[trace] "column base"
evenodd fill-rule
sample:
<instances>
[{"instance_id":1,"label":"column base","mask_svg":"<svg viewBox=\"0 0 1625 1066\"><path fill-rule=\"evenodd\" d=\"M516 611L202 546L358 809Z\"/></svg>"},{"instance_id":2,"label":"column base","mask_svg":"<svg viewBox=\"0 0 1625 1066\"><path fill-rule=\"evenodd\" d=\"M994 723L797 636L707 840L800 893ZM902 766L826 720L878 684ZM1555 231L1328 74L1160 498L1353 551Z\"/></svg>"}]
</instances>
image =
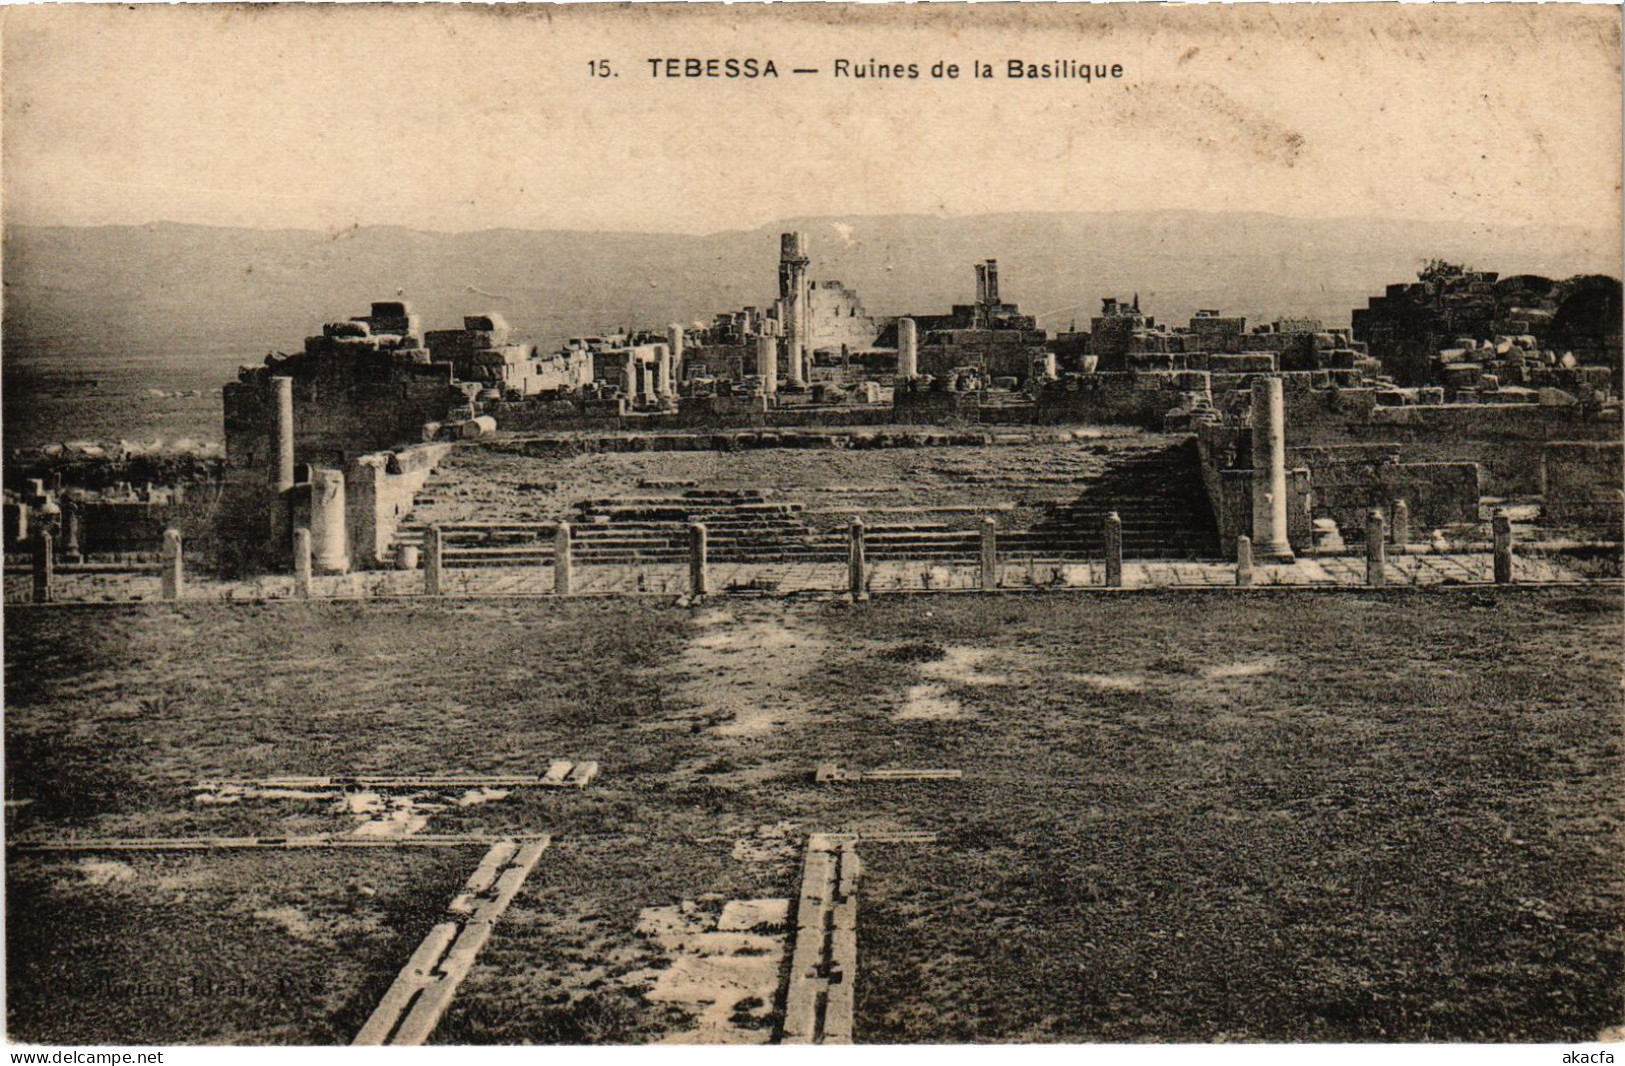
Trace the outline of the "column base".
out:
<instances>
[{"instance_id":1,"label":"column base","mask_svg":"<svg viewBox=\"0 0 1625 1066\"><path fill-rule=\"evenodd\" d=\"M1290 545L1285 543L1273 544L1254 542L1252 549L1252 555L1254 562L1286 563L1295 561L1295 557Z\"/></svg>"}]
</instances>

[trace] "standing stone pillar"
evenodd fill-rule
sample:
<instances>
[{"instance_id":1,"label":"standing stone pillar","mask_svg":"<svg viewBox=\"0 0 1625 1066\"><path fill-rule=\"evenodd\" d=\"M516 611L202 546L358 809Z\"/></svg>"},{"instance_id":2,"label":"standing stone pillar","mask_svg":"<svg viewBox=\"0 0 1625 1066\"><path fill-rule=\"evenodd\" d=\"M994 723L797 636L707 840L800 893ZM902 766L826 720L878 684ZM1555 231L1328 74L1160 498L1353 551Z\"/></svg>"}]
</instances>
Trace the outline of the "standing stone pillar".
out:
<instances>
[{"instance_id":1,"label":"standing stone pillar","mask_svg":"<svg viewBox=\"0 0 1625 1066\"><path fill-rule=\"evenodd\" d=\"M1287 536L1288 522L1288 500L1285 461L1284 404L1281 378L1254 378L1252 389L1252 443L1253 461L1252 484L1253 509L1252 536L1255 553L1265 559L1288 561L1293 557Z\"/></svg>"},{"instance_id":2,"label":"standing stone pillar","mask_svg":"<svg viewBox=\"0 0 1625 1066\"><path fill-rule=\"evenodd\" d=\"M918 335L916 322L910 318L903 318L898 321L898 357L897 380L902 383L918 375Z\"/></svg>"},{"instance_id":3,"label":"standing stone pillar","mask_svg":"<svg viewBox=\"0 0 1625 1066\"><path fill-rule=\"evenodd\" d=\"M555 594L561 596L571 596L573 581L573 566L570 523L561 520L556 527L554 539L554 557L553 561Z\"/></svg>"},{"instance_id":4,"label":"standing stone pillar","mask_svg":"<svg viewBox=\"0 0 1625 1066\"><path fill-rule=\"evenodd\" d=\"M181 533L171 527L163 533L162 550L161 593L163 600L173 602L181 600L184 592L184 570Z\"/></svg>"},{"instance_id":5,"label":"standing stone pillar","mask_svg":"<svg viewBox=\"0 0 1625 1066\"><path fill-rule=\"evenodd\" d=\"M638 385L638 374L635 356L629 352L623 365L622 372L622 392L628 404L635 404L637 399Z\"/></svg>"},{"instance_id":6,"label":"standing stone pillar","mask_svg":"<svg viewBox=\"0 0 1625 1066\"><path fill-rule=\"evenodd\" d=\"M1253 558L1251 541L1249 537L1243 535L1236 538L1236 565L1235 584L1240 587L1251 586L1253 579Z\"/></svg>"},{"instance_id":7,"label":"standing stone pillar","mask_svg":"<svg viewBox=\"0 0 1625 1066\"><path fill-rule=\"evenodd\" d=\"M690 590L693 597L709 596L708 553L708 531L703 523L694 523L689 525L689 536Z\"/></svg>"},{"instance_id":8,"label":"standing stone pillar","mask_svg":"<svg viewBox=\"0 0 1625 1066\"><path fill-rule=\"evenodd\" d=\"M32 549L32 598L34 603L51 603L54 596L53 584L54 578L54 539L50 533L42 530L33 538Z\"/></svg>"},{"instance_id":9,"label":"standing stone pillar","mask_svg":"<svg viewBox=\"0 0 1625 1066\"><path fill-rule=\"evenodd\" d=\"M346 522L345 485L343 473L338 470L312 468L310 472L310 506L308 534L311 545L315 570L325 573L347 573L349 568L349 550Z\"/></svg>"},{"instance_id":10,"label":"standing stone pillar","mask_svg":"<svg viewBox=\"0 0 1625 1066\"><path fill-rule=\"evenodd\" d=\"M81 506L77 501L69 500L63 504L64 554L68 562L82 562L83 514Z\"/></svg>"},{"instance_id":11,"label":"standing stone pillar","mask_svg":"<svg viewBox=\"0 0 1625 1066\"><path fill-rule=\"evenodd\" d=\"M425 583L425 595L436 596L442 595L443 533L439 525L433 525L425 532L423 560Z\"/></svg>"},{"instance_id":12,"label":"standing stone pillar","mask_svg":"<svg viewBox=\"0 0 1625 1066\"><path fill-rule=\"evenodd\" d=\"M863 602L869 599L867 588L865 542L865 525L861 517L855 517L851 521L849 528L849 588L851 597L854 602Z\"/></svg>"},{"instance_id":13,"label":"standing stone pillar","mask_svg":"<svg viewBox=\"0 0 1625 1066\"><path fill-rule=\"evenodd\" d=\"M293 539L295 586L296 596L301 599L311 599L313 590L312 583L312 537L309 529L302 527L294 529Z\"/></svg>"},{"instance_id":14,"label":"standing stone pillar","mask_svg":"<svg viewBox=\"0 0 1625 1066\"><path fill-rule=\"evenodd\" d=\"M1494 560L1493 565L1494 582L1498 584L1509 584L1513 582L1513 538L1510 517L1505 511L1497 511L1492 520Z\"/></svg>"},{"instance_id":15,"label":"standing stone pillar","mask_svg":"<svg viewBox=\"0 0 1625 1066\"><path fill-rule=\"evenodd\" d=\"M1381 508L1374 508L1368 513L1366 529L1367 584L1374 587L1386 586L1386 569L1385 520Z\"/></svg>"},{"instance_id":16,"label":"standing stone pillar","mask_svg":"<svg viewBox=\"0 0 1625 1066\"><path fill-rule=\"evenodd\" d=\"M676 393L676 383L682 381L682 366L684 357L685 343L684 329L680 323L673 323L668 326L668 347L671 363L673 382L673 392Z\"/></svg>"},{"instance_id":17,"label":"standing stone pillar","mask_svg":"<svg viewBox=\"0 0 1625 1066\"><path fill-rule=\"evenodd\" d=\"M269 481L274 491L271 507L271 531L272 559L285 560L293 522L291 493L295 483L293 378L279 376L270 378L272 390L269 431L270 447Z\"/></svg>"},{"instance_id":18,"label":"standing stone pillar","mask_svg":"<svg viewBox=\"0 0 1625 1066\"><path fill-rule=\"evenodd\" d=\"M1396 546L1402 553L1411 540L1410 513L1408 502L1403 499L1393 501L1391 513L1392 517L1391 539Z\"/></svg>"},{"instance_id":19,"label":"standing stone pillar","mask_svg":"<svg viewBox=\"0 0 1625 1066\"><path fill-rule=\"evenodd\" d=\"M273 395L270 427L271 449L270 483L280 492L285 492L295 484L294 457L294 425L293 380L288 377L272 377L271 382Z\"/></svg>"},{"instance_id":20,"label":"standing stone pillar","mask_svg":"<svg viewBox=\"0 0 1625 1066\"><path fill-rule=\"evenodd\" d=\"M992 516L983 516L981 520L980 539L980 588L985 589L994 589L998 587L997 546L997 524Z\"/></svg>"},{"instance_id":21,"label":"standing stone pillar","mask_svg":"<svg viewBox=\"0 0 1625 1066\"><path fill-rule=\"evenodd\" d=\"M764 335L756 337L757 375L760 380L763 395L770 397L776 396L778 383L777 366L778 339Z\"/></svg>"},{"instance_id":22,"label":"standing stone pillar","mask_svg":"<svg viewBox=\"0 0 1625 1066\"><path fill-rule=\"evenodd\" d=\"M1104 520L1105 586L1110 587L1123 587L1123 553L1122 520L1116 511L1108 514Z\"/></svg>"},{"instance_id":23,"label":"standing stone pillar","mask_svg":"<svg viewBox=\"0 0 1625 1066\"><path fill-rule=\"evenodd\" d=\"M787 343L787 369L789 384L797 388L805 387L807 380L807 368L803 361L803 354L798 345Z\"/></svg>"},{"instance_id":24,"label":"standing stone pillar","mask_svg":"<svg viewBox=\"0 0 1625 1066\"><path fill-rule=\"evenodd\" d=\"M671 394L671 380L672 380L669 345L660 345L657 349L653 389L657 399L663 400Z\"/></svg>"}]
</instances>

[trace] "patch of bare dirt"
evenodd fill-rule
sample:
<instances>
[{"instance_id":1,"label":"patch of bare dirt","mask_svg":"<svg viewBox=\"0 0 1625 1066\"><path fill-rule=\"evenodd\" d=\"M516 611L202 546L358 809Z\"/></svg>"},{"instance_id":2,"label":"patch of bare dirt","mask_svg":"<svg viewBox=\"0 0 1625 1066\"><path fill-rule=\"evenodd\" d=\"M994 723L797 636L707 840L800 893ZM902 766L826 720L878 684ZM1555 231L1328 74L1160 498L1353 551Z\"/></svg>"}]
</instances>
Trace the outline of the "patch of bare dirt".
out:
<instances>
[{"instance_id":1,"label":"patch of bare dirt","mask_svg":"<svg viewBox=\"0 0 1625 1066\"><path fill-rule=\"evenodd\" d=\"M831 646L819 625L792 612L776 612L772 615L708 610L695 617L697 632L681 656L681 667L689 679L679 689L680 694L699 709L696 717L707 724L714 735L731 739L750 739L797 727L806 720L814 702L798 692L798 686L820 666Z\"/></svg>"}]
</instances>

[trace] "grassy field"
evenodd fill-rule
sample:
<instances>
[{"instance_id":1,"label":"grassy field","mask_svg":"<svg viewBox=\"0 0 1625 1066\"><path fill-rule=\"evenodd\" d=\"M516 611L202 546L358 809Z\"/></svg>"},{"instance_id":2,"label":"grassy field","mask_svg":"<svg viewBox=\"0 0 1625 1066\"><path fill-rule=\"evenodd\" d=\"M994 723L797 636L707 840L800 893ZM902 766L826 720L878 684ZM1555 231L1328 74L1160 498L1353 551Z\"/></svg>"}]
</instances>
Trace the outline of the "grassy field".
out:
<instances>
[{"instance_id":1,"label":"grassy field","mask_svg":"<svg viewBox=\"0 0 1625 1066\"><path fill-rule=\"evenodd\" d=\"M603 777L586 792L531 792L435 816L431 832L551 831L556 837L435 1035L442 1042L643 1042L681 1031L689 1019L641 996L664 957L632 932L642 907L795 894L800 844L809 829L914 828L939 831L937 845L864 845L857 1031L863 1041L1577 1040L1621 1022L1620 597L1614 592L1486 591L912 597L863 606L725 600L695 611L646 601L504 602L13 610L6 615L6 761L10 835L182 835L344 827L342 818L313 803L196 808L187 789L201 776L370 770L521 771L555 757L599 759ZM479 855L460 849L383 855L70 856L12 853L8 867L8 1027L14 1040L346 1042ZM814 785L809 771L818 758L860 767L948 766L964 770L963 782ZM200 992L148 1003L162 981Z\"/></svg>"}]
</instances>

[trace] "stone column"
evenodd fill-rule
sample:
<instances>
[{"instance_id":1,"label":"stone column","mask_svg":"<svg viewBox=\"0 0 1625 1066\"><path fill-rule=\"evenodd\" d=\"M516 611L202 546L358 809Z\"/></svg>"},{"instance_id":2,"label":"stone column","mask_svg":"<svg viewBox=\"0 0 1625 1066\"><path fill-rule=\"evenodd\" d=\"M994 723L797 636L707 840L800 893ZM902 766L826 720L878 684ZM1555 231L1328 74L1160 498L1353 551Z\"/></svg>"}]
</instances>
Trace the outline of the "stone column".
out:
<instances>
[{"instance_id":1,"label":"stone column","mask_svg":"<svg viewBox=\"0 0 1625 1066\"><path fill-rule=\"evenodd\" d=\"M1366 528L1367 584L1374 587L1386 586L1385 539L1385 520L1381 508L1374 508L1368 514Z\"/></svg>"},{"instance_id":2,"label":"stone column","mask_svg":"<svg viewBox=\"0 0 1625 1066\"><path fill-rule=\"evenodd\" d=\"M295 590L296 596L301 599L311 599L313 590L312 577L312 537L309 529L301 527L294 530L293 539Z\"/></svg>"},{"instance_id":3,"label":"stone column","mask_svg":"<svg viewBox=\"0 0 1625 1066\"><path fill-rule=\"evenodd\" d=\"M290 377L272 377L271 382L272 391L269 432L270 452L269 481L275 493L271 503L271 558L281 565L286 558L293 521L291 492L295 483L293 381Z\"/></svg>"},{"instance_id":4,"label":"stone column","mask_svg":"<svg viewBox=\"0 0 1625 1066\"><path fill-rule=\"evenodd\" d=\"M272 406L270 432L271 453L270 482L280 493L291 489L295 482L293 380L288 377L272 377L271 381L272 389Z\"/></svg>"},{"instance_id":5,"label":"stone column","mask_svg":"<svg viewBox=\"0 0 1625 1066\"><path fill-rule=\"evenodd\" d=\"M560 521L556 527L554 538L554 591L557 596L571 596L573 581L573 567L571 537L571 527L568 522Z\"/></svg>"},{"instance_id":6,"label":"stone column","mask_svg":"<svg viewBox=\"0 0 1625 1066\"><path fill-rule=\"evenodd\" d=\"M984 589L994 589L998 587L997 544L997 523L992 516L983 516L981 520L980 533L980 587Z\"/></svg>"},{"instance_id":7,"label":"stone column","mask_svg":"<svg viewBox=\"0 0 1625 1066\"><path fill-rule=\"evenodd\" d=\"M54 597L53 583L54 579L54 539L49 532L42 530L32 539L32 598L34 603L50 603Z\"/></svg>"},{"instance_id":8,"label":"stone column","mask_svg":"<svg viewBox=\"0 0 1625 1066\"><path fill-rule=\"evenodd\" d=\"M1411 541L1410 514L1408 502L1402 498L1392 502L1392 523L1391 538L1396 548L1403 552L1405 548Z\"/></svg>"},{"instance_id":9,"label":"stone column","mask_svg":"<svg viewBox=\"0 0 1625 1066\"><path fill-rule=\"evenodd\" d=\"M660 346L660 355L657 365L656 390L658 397L663 401L674 396L676 392L674 384L675 376L671 347L669 343Z\"/></svg>"},{"instance_id":10,"label":"stone column","mask_svg":"<svg viewBox=\"0 0 1625 1066\"><path fill-rule=\"evenodd\" d=\"M689 526L690 591L693 597L709 596L708 553L708 534L706 526L701 523L694 523Z\"/></svg>"},{"instance_id":11,"label":"stone column","mask_svg":"<svg viewBox=\"0 0 1625 1066\"><path fill-rule=\"evenodd\" d=\"M797 334L795 345L796 357L804 378L811 364L813 356L810 298L810 288L804 273L796 305Z\"/></svg>"},{"instance_id":12,"label":"stone column","mask_svg":"<svg viewBox=\"0 0 1625 1066\"><path fill-rule=\"evenodd\" d=\"M683 326L678 323L673 323L668 326L668 347L670 355L674 385L682 380L682 369L685 347L685 338Z\"/></svg>"},{"instance_id":13,"label":"stone column","mask_svg":"<svg viewBox=\"0 0 1625 1066\"><path fill-rule=\"evenodd\" d=\"M1293 558L1287 535L1288 523L1287 515L1288 503L1285 462L1284 405L1281 378L1254 378L1252 389L1252 451L1253 541L1255 553L1265 559L1287 561Z\"/></svg>"},{"instance_id":14,"label":"stone column","mask_svg":"<svg viewBox=\"0 0 1625 1066\"><path fill-rule=\"evenodd\" d=\"M161 595L163 600L172 602L181 600L184 592L184 570L181 533L174 528L164 530L162 547Z\"/></svg>"},{"instance_id":15,"label":"stone column","mask_svg":"<svg viewBox=\"0 0 1625 1066\"><path fill-rule=\"evenodd\" d=\"M312 468L310 474L310 510L308 535L311 543L313 567L323 573L346 573L349 568L348 539L346 529L345 484L343 474L337 470Z\"/></svg>"},{"instance_id":16,"label":"stone column","mask_svg":"<svg viewBox=\"0 0 1625 1066\"><path fill-rule=\"evenodd\" d=\"M426 595L437 596L442 594L443 538L441 526L433 525L425 533L423 548L424 590Z\"/></svg>"},{"instance_id":17,"label":"stone column","mask_svg":"<svg viewBox=\"0 0 1625 1066\"><path fill-rule=\"evenodd\" d=\"M868 600L869 596L867 589L865 544L865 525L861 517L855 517L851 521L849 528L849 591L854 602L863 602Z\"/></svg>"},{"instance_id":18,"label":"stone column","mask_svg":"<svg viewBox=\"0 0 1625 1066\"><path fill-rule=\"evenodd\" d=\"M918 335L916 322L910 318L903 318L898 321L898 357L897 380L902 383L918 375Z\"/></svg>"},{"instance_id":19,"label":"stone column","mask_svg":"<svg viewBox=\"0 0 1625 1066\"><path fill-rule=\"evenodd\" d=\"M757 352L757 374L760 380L763 394L769 397L776 396L778 379L777 372L777 339L769 336L758 336L756 340Z\"/></svg>"},{"instance_id":20,"label":"stone column","mask_svg":"<svg viewBox=\"0 0 1625 1066\"><path fill-rule=\"evenodd\" d=\"M1242 587L1251 586L1253 579L1253 562L1251 541L1249 537L1243 535L1236 538L1236 565L1235 584Z\"/></svg>"},{"instance_id":21,"label":"stone column","mask_svg":"<svg viewBox=\"0 0 1625 1066\"><path fill-rule=\"evenodd\" d=\"M64 554L68 562L82 562L83 514L81 506L76 500L66 500L62 507L64 538Z\"/></svg>"},{"instance_id":22,"label":"stone column","mask_svg":"<svg viewBox=\"0 0 1625 1066\"><path fill-rule=\"evenodd\" d=\"M1505 511L1497 511L1492 520L1494 561L1493 566L1494 581L1498 584L1508 584L1513 582L1513 538L1510 517Z\"/></svg>"},{"instance_id":23,"label":"stone column","mask_svg":"<svg viewBox=\"0 0 1625 1066\"><path fill-rule=\"evenodd\" d=\"M622 392L628 404L633 404L637 403L638 383L638 373L635 357L629 352L624 362L622 372Z\"/></svg>"},{"instance_id":24,"label":"stone column","mask_svg":"<svg viewBox=\"0 0 1625 1066\"><path fill-rule=\"evenodd\" d=\"M1105 586L1110 587L1121 587L1123 583L1123 555L1122 520L1116 511L1108 514L1104 520L1103 531L1105 562Z\"/></svg>"},{"instance_id":25,"label":"stone column","mask_svg":"<svg viewBox=\"0 0 1625 1066\"><path fill-rule=\"evenodd\" d=\"M805 387L807 380L807 371L803 361L802 354L796 345L787 343L787 357L786 364L789 384L797 388Z\"/></svg>"}]
</instances>

